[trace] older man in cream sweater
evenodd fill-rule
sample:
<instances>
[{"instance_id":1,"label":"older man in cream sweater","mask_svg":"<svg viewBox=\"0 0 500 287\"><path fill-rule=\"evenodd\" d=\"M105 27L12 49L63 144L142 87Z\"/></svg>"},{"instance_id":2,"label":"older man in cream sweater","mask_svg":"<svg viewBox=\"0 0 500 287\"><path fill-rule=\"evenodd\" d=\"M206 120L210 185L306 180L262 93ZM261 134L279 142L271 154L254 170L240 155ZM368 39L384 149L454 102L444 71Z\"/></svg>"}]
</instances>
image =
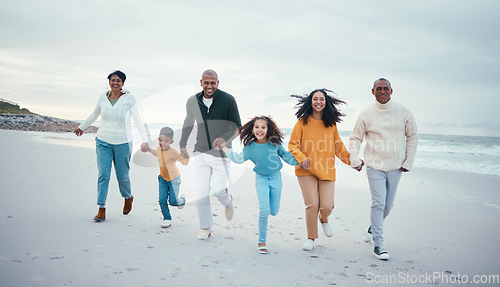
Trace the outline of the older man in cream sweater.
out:
<instances>
[{"instance_id":1,"label":"older man in cream sweater","mask_svg":"<svg viewBox=\"0 0 500 287\"><path fill-rule=\"evenodd\" d=\"M372 234L374 246L374 252L377 258L384 260L389 259L389 255L385 250L383 238L383 221L387 217L393 206L397 188L402 172L407 172L411 169L416 152L418 139L416 123L412 113L402 105L391 100L392 90L390 82L386 79L380 78L374 82L372 93L376 97L376 102L362 111L359 116L349 140L350 160L352 167L360 171L363 165L367 166L367 175L372 196L371 215L371 225L367 232ZM364 154L364 163L359 157L360 147L364 139L366 143Z\"/></svg>"}]
</instances>

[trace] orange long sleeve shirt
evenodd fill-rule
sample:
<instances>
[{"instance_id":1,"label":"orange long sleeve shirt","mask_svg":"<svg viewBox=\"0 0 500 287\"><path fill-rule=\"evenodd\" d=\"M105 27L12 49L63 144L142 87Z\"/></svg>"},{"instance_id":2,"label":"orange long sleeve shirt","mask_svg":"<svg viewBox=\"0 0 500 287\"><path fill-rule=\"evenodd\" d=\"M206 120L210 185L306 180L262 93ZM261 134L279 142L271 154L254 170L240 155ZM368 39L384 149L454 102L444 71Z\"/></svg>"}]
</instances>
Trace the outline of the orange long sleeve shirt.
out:
<instances>
[{"instance_id":1,"label":"orange long sleeve shirt","mask_svg":"<svg viewBox=\"0 0 500 287\"><path fill-rule=\"evenodd\" d=\"M299 164L309 158L310 164L310 170L305 170L296 165L295 170L296 176L315 175L318 179L323 180L335 181L336 177L335 166L335 157L337 157L345 164L350 165L349 159L350 155L339 135L337 126L325 127L323 121L314 119L309 115L307 124L304 124L303 119L299 119L295 125L290 138L288 148Z\"/></svg>"},{"instance_id":2,"label":"orange long sleeve shirt","mask_svg":"<svg viewBox=\"0 0 500 287\"><path fill-rule=\"evenodd\" d=\"M160 169L160 174L164 180L170 181L174 179L180 175L180 173L176 165L176 161L178 161L184 165L187 165L189 161L189 158L184 158L174 149L170 147L168 150L164 151L161 150L161 147L158 147L157 150L153 150L152 152L157 158L159 163Z\"/></svg>"}]
</instances>

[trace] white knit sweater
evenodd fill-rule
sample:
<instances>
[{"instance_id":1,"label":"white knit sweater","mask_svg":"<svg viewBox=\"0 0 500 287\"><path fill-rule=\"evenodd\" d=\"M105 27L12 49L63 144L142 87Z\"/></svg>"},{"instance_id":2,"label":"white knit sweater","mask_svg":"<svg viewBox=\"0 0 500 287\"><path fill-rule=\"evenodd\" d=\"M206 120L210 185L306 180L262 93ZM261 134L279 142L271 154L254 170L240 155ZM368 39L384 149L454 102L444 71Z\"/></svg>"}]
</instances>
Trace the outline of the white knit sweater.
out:
<instances>
[{"instance_id":1,"label":"white knit sweater","mask_svg":"<svg viewBox=\"0 0 500 287\"><path fill-rule=\"evenodd\" d=\"M403 168L410 170L413 164L417 148L418 136L416 122L411 112L400 104L391 100L385 104L381 104L377 102L363 110L360 114L354 128L349 140L350 161L352 167L356 167L360 165L359 153L361 144L365 138L366 143L364 154L364 161L365 165L371 168L384 171L388 171Z\"/></svg>"},{"instance_id":2,"label":"white knit sweater","mask_svg":"<svg viewBox=\"0 0 500 287\"><path fill-rule=\"evenodd\" d=\"M112 106L106 95L106 92L101 95L93 112L79 127L82 131L87 128L101 116L100 126L97 133L97 138L111 144L121 144L129 142L133 140L131 129L131 117L133 117L134 122L138 129L142 140L142 142L148 142L148 137L144 126L140 116L137 104L133 95L127 91L123 90L124 94L116 101L115 105Z\"/></svg>"}]
</instances>

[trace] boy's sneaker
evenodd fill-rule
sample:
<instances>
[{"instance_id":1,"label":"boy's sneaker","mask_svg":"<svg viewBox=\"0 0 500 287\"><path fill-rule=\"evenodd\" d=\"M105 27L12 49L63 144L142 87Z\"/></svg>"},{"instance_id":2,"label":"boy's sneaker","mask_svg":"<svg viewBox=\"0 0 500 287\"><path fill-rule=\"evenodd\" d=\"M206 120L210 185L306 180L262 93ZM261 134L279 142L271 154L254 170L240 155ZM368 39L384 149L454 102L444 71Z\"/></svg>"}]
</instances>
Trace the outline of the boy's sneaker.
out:
<instances>
[{"instance_id":1,"label":"boy's sneaker","mask_svg":"<svg viewBox=\"0 0 500 287\"><path fill-rule=\"evenodd\" d=\"M183 209L185 207L186 201L186 197L183 195L181 195L178 200L178 201L182 199L182 201L185 203L176 207L179 209Z\"/></svg>"},{"instance_id":2,"label":"boy's sneaker","mask_svg":"<svg viewBox=\"0 0 500 287\"><path fill-rule=\"evenodd\" d=\"M171 226L171 220L166 219L165 221L164 219L161 225L161 228L167 228Z\"/></svg>"},{"instance_id":3,"label":"boy's sneaker","mask_svg":"<svg viewBox=\"0 0 500 287\"><path fill-rule=\"evenodd\" d=\"M303 248L303 250L308 251L312 251L312 250L314 246L314 240L310 239L309 239L304 243Z\"/></svg>"},{"instance_id":4,"label":"boy's sneaker","mask_svg":"<svg viewBox=\"0 0 500 287\"><path fill-rule=\"evenodd\" d=\"M201 240L207 240L210 235L211 237L211 231L208 229L200 229L200 230L197 235L197 238Z\"/></svg>"},{"instance_id":5,"label":"boy's sneaker","mask_svg":"<svg viewBox=\"0 0 500 287\"><path fill-rule=\"evenodd\" d=\"M383 260L388 260L390 257L388 253L383 249L385 248L379 247L375 247L374 249L374 253L377 258Z\"/></svg>"}]
</instances>

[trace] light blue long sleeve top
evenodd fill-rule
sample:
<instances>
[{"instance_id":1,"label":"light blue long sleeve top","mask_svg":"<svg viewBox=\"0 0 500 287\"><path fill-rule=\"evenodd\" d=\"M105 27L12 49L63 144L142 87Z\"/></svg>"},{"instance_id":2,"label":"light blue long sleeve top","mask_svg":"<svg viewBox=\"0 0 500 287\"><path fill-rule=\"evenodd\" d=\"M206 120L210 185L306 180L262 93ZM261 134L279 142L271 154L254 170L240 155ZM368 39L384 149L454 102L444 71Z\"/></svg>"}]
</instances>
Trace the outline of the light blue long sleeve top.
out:
<instances>
[{"instance_id":1,"label":"light blue long sleeve top","mask_svg":"<svg viewBox=\"0 0 500 287\"><path fill-rule=\"evenodd\" d=\"M245 162L247 160L251 160L255 165L253 171L261 175L269 175L278 172L283 166L281 159L291 165L297 165L297 162L291 153L284 148L281 144L275 145L269 142L263 144L259 144L253 141L244 147L242 153L237 153L230 149L226 153L227 157L232 161L238 164Z\"/></svg>"}]
</instances>

